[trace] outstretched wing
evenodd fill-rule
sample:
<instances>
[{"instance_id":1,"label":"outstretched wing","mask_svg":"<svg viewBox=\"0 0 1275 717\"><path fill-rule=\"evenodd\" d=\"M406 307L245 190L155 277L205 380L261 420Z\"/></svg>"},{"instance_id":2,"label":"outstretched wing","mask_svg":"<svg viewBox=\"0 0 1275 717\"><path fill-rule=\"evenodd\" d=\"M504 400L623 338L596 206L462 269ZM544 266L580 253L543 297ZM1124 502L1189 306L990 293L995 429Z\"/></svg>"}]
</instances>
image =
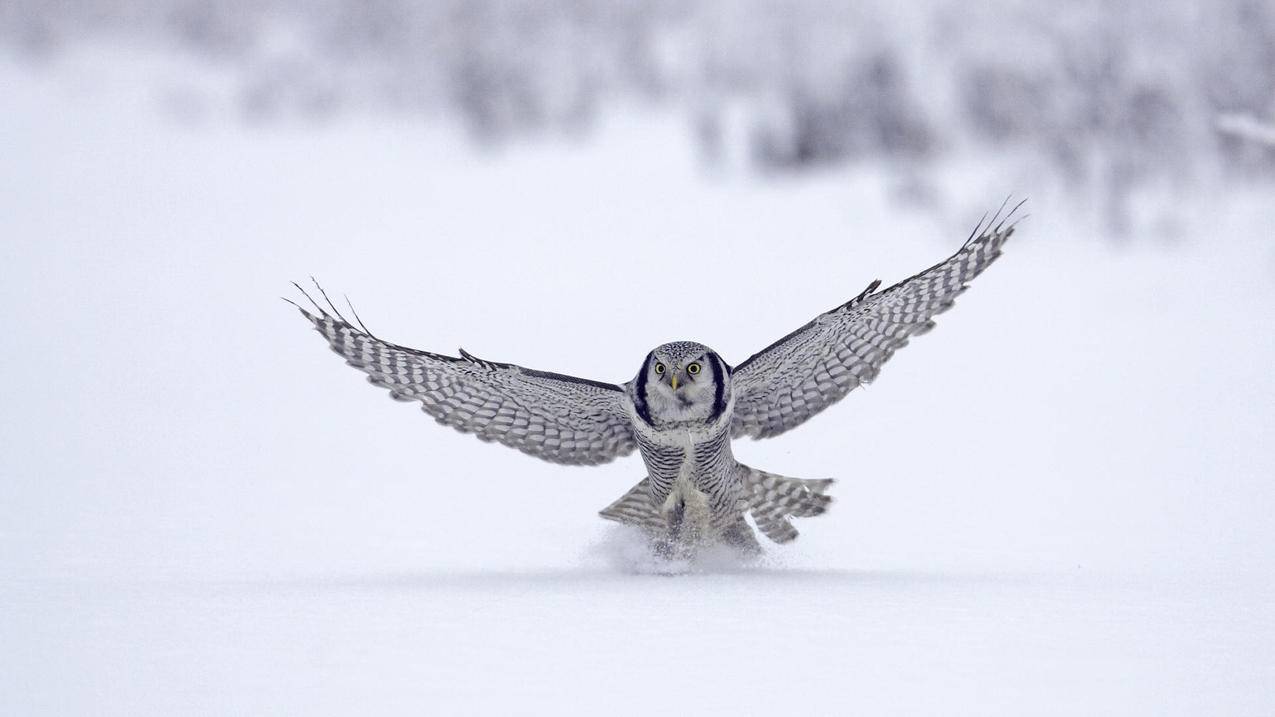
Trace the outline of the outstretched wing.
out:
<instances>
[{"instance_id":1,"label":"outstretched wing","mask_svg":"<svg viewBox=\"0 0 1275 717\"><path fill-rule=\"evenodd\" d=\"M998 223L995 216L984 230L982 221L962 248L948 260L878 293L879 280L847 303L834 308L743 362L734 369L735 403L732 434L762 438L777 435L800 424L837 401L854 388L875 378L881 366L912 337L922 334L934 327L933 317L950 308L969 282L1000 256L1002 246L1015 229L1007 222L1013 211Z\"/></svg>"},{"instance_id":2,"label":"outstretched wing","mask_svg":"<svg viewBox=\"0 0 1275 717\"><path fill-rule=\"evenodd\" d=\"M421 402L423 410L442 424L476 435L482 440L499 442L548 461L563 464L600 464L632 452L635 442L625 408L626 395L620 386L478 359L462 350L459 358L399 346L375 337L359 322L358 329L346 321L328 301L331 314L311 299L315 312L296 306L348 364L368 374L370 383L388 389L394 399Z\"/></svg>"}]
</instances>

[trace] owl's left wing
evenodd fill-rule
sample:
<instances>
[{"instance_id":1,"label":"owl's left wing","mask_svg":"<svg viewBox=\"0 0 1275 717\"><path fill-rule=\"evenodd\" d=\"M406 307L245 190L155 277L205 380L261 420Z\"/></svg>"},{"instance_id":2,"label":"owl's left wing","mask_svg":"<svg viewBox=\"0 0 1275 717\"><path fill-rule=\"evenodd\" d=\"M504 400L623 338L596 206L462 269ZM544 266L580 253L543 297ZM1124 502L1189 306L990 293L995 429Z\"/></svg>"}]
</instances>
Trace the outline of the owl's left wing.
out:
<instances>
[{"instance_id":1,"label":"owl's left wing","mask_svg":"<svg viewBox=\"0 0 1275 717\"><path fill-rule=\"evenodd\" d=\"M995 260L1015 227L994 217L982 233L979 225L959 252L925 271L878 293L878 280L850 301L831 310L741 363L733 372L735 399L732 435L762 438L778 435L802 423L845 396L850 390L875 378L881 366L912 337L923 334L934 326L933 317L951 307L956 297L966 289L968 283Z\"/></svg>"},{"instance_id":2,"label":"owl's left wing","mask_svg":"<svg viewBox=\"0 0 1275 717\"><path fill-rule=\"evenodd\" d=\"M358 328L346 321L328 301L331 314L312 300L315 312L294 304L348 364L368 374L368 382L389 390L394 399L421 402L422 410L443 424L487 441L495 441L550 462L565 464L601 464L634 451L635 443L625 404L628 398L621 386L478 359L462 349L458 358L405 347L376 338L359 322Z\"/></svg>"}]
</instances>

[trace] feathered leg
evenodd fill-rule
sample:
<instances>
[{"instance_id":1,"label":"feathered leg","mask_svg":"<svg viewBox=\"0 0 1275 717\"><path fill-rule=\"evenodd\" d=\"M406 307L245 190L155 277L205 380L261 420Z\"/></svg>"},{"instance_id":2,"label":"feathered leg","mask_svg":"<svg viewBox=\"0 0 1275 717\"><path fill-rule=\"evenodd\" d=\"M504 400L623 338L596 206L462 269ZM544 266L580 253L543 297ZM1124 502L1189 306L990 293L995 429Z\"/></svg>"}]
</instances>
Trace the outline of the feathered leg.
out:
<instances>
[{"instance_id":1,"label":"feathered leg","mask_svg":"<svg viewBox=\"0 0 1275 717\"><path fill-rule=\"evenodd\" d=\"M763 551L753 529L741 514L737 521L723 531L721 536L724 543L745 555L758 555Z\"/></svg>"}]
</instances>

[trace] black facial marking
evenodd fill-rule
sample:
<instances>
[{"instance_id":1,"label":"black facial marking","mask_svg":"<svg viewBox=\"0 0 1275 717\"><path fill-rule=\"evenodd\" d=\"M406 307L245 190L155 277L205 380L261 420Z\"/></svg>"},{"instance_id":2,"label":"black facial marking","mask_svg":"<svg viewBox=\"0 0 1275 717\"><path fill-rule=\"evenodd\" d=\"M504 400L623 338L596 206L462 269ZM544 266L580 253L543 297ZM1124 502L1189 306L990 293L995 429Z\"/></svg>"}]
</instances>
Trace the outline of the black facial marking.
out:
<instances>
[{"instance_id":1,"label":"black facial marking","mask_svg":"<svg viewBox=\"0 0 1275 717\"><path fill-rule=\"evenodd\" d=\"M706 355L712 362L714 366L714 401L708 421L711 423L717 420L723 412L726 404L724 393L725 385L726 372L724 364L715 352L708 352Z\"/></svg>"},{"instance_id":2,"label":"black facial marking","mask_svg":"<svg viewBox=\"0 0 1275 717\"><path fill-rule=\"evenodd\" d=\"M650 413L647 397L647 378L654 355L652 350L645 359L636 379L634 401L637 414L646 424L654 426Z\"/></svg>"}]
</instances>

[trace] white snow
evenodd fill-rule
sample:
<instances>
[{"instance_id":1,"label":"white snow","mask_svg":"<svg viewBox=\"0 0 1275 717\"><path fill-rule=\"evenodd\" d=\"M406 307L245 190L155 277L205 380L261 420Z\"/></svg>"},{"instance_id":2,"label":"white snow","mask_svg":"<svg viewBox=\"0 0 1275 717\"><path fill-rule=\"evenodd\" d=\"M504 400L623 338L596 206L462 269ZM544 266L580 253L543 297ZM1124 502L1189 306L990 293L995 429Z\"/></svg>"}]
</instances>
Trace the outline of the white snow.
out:
<instances>
[{"instance_id":1,"label":"white snow","mask_svg":"<svg viewBox=\"0 0 1275 717\"><path fill-rule=\"evenodd\" d=\"M1269 714L1275 703L1275 450L1271 450L1275 379L1275 207L1269 187L1205 190L1178 244L1137 243L1116 251L1075 221L1049 189L975 158L943 168L953 200L934 213L892 203L884 173L858 168L778 181L701 172L681 118L629 111L580 144L542 142L477 153L450 130L379 118L251 128L217 120L190 127L157 115L149 83L86 61L37 70L0 65L0 316L5 334L0 370L0 714L453 714L562 713ZM1004 255L928 334L893 358L877 381L788 436L735 445L740 461L795 477L837 477L836 504L760 567L717 566L670 578L617 566L625 538L595 514L642 476L637 457L596 468L559 468L446 429L360 380L278 296L312 273L336 296L347 292L375 332L399 343L450 352L459 345L483 357L616 382L629 379L650 347L674 338L704 341L734 363L879 278L893 282L955 251L978 217L1009 193L1030 196L1030 214Z\"/></svg>"}]
</instances>

